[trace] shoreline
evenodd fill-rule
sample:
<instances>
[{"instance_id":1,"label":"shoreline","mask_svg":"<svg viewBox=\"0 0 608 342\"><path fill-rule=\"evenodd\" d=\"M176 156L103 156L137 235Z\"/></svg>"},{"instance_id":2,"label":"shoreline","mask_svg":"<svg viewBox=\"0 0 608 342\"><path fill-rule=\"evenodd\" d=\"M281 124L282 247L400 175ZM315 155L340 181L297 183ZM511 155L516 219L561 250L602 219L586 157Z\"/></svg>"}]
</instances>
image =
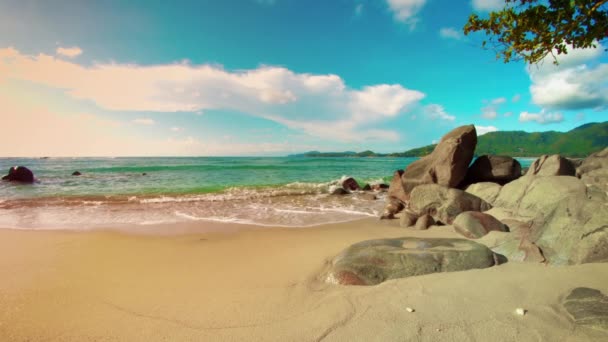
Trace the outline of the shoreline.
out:
<instances>
[{"instance_id":1,"label":"shoreline","mask_svg":"<svg viewBox=\"0 0 608 342\"><path fill-rule=\"evenodd\" d=\"M561 296L575 286L589 286L608 293L608 264L590 264L558 267L512 262L486 269L436 274L393 280L374 286L338 286L323 282L323 272L328 262L348 245L368 239L408 236L415 237L459 237L448 225L424 231L401 229L396 221L371 219L301 229L252 226L242 230L235 224L221 224L223 231L200 231L215 227L199 222L176 229L174 225L159 225L160 234L142 234L113 231L44 231L0 229L0 318L0 336L12 341L39 340L64 341L100 340L158 341L163 340L387 340L453 341L457 340L534 341L539 339L569 341L601 341L606 333L575 327L558 305ZM518 307L524 307L528 312L523 318L512 313ZM406 307L415 308L412 314Z\"/></svg>"}]
</instances>

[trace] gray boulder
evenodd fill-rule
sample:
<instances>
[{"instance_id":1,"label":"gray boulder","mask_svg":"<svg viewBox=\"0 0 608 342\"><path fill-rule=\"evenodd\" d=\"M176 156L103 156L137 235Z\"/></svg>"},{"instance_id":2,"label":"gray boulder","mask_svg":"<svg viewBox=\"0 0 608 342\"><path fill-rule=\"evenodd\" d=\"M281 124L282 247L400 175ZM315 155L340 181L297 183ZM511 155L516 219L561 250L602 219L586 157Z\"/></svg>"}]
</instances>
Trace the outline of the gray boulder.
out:
<instances>
[{"instance_id":1,"label":"gray boulder","mask_svg":"<svg viewBox=\"0 0 608 342\"><path fill-rule=\"evenodd\" d=\"M394 198L404 203L407 202L408 198L405 193L401 180L401 176L403 175L404 171L402 170L398 170L394 172L393 177L389 186L387 194L387 198Z\"/></svg>"},{"instance_id":2,"label":"gray boulder","mask_svg":"<svg viewBox=\"0 0 608 342\"><path fill-rule=\"evenodd\" d=\"M565 298L562 303L567 312L570 314L576 325L586 326L591 328L608 332L608 296L602 294L599 290L583 287L579 287L572 290Z\"/></svg>"},{"instance_id":3,"label":"gray boulder","mask_svg":"<svg viewBox=\"0 0 608 342\"><path fill-rule=\"evenodd\" d=\"M330 283L345 285L376 285L387 280L427 274L432 273L459 271L473 269L485 268L495 265L495 255L485 246L466 239L432 239L410 238L398 238L364 241L350 246L333 259L325 280Z\"/></svg>"},{"instance_id":4,"label":"gray boulder","mask_svg":"<svg viewBox=\"0 0 608 342\"><path fill-rule=\"evenodd\" d=\"M602 191L608 192L608 147L603 150L595 153L584 159L575 174L588 186L592 186L596 187Z\"/></svg>"},{"instance_id":5,"label":"gray boulder","mask_svg":"<svg viewBox=\"0 0 608 342\"><path fill-rule=\"evenodd\" d=\"M478 157L468 169L465 181L466 184L470 184L482 182L492 182L500 184L505 184L514 180L521 176L521 166L519 162L513 158L508 156L483 155Z\"/></svg>"},{"instance_id":6,"label":"gray boulder","mask_svg":"<svg viewBox=\"0 0 608 342\"><path fill-rule=\"evenodd\" d=\"M484 211L490 209L492 206L480 198L464 191L457 189L452 189L436 184L425 184L414 188L410 196L409 209L413 212L420 216L428 213L437 222L445 224L451 224L458 214L465 211Z\"/></svg>"},{"instance_id":7,"label":"gray boulder","mask_svg":"<svg viewBox=\"0 0 608 342\"><path fill-rule=\"evenodd\" d=\"M465 190L466 192L474 195L478 197L491 204L493 204L501 190L502 186L496 183L490 182L479 182L481 183L470 184Z\"/></svg>"},{"instance_id":8,"label":"gray boulder","mask_svg":"<svg viewBox=\"0 0 608 342\"><path fill-rule=\"evenodd\" d=\"M504 232L508 231L507 226L491 215L484 213L471 211L467 211L458 215L453 222L454 229L459 233L467 238L476 239L484 236L491 231L500 231Z\"/></svg>"},{"instance_id":9,"label":"gray boulder","mask_svg":"<svg viewBox=\"0 0 608 342\"><path fill-rule=\"evenodd\" d=\"M575 168L571 161L566 158L559 155L543 155L532 163L525 175L526 176L575 176L576 172Z\"/></svg>"},{"instance_id":10,"label":"gray boulder","mask_svg":"<svg viewBox=\"0 0 608 342\"><path fill-rule=\"evenodd\" d=\"M459 127L444 135L432 153L410 164L405 170L401 178L405 195L410 194L415 187L422 184L437 184L448 187L456 187L462 182L466 175L470 163L473 157L477 141L476 129L473 125Z\"/></svg>"}]
</instances>

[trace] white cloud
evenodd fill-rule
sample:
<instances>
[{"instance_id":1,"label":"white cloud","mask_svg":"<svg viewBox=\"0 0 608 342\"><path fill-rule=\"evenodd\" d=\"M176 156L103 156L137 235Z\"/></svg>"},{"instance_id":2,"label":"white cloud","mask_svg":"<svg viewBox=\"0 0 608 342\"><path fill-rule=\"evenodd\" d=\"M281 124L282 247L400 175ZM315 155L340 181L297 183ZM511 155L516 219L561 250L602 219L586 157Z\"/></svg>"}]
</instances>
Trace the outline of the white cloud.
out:
<instances>
[{"instance_id":1,"label":"white cloud","mask_svg":"<svg viewBox=\"0 0 608 342\"><path fill-rule=\"evenodd\" d=\"M503 0L472 0L471 4L474 9L478 11L488 12L500 10L505 6L505 1Z\"/></svg>"},{"instance_id":2,"label":"white cloud","mask_svg":"<svg viewBox=\"0 0 608 342\"><path fill-rule=\"evenodd\" d=\"M155 122L153 119L145 118L138 118L131 121L136 124L149 126L155 124Z\"/></svg>"},{"instance_id":3,"label":"white cloud","mask_svg":"<svg viewBox=\"0 0 608 342\"><path fill-rule=\"evenodd\" d=\"M553 65L553 56L548 56L537 66L529 66L528 71L532 83L530 87L533 102L541 107L559 110L574 110L599 108L608 106L608 63L593 63L600 56L604 48L598 44L596 48L584 49L569 49L568 55L558 55L559 65Z\"/></svg>"},{"instance_id":4,"label":"white cloud","mask_svg":"<svg viewBox=\"0 0 608 342\"><path fill-rule=\"evenodd\" d=\"M544 124L557 123L562 122L564 119L563 114L559 113L549 113L543 110L539 113L530 113L525 111L520 113L519 120L521 122L527 122L534 121L540 124Z\"/></svg>"},{"instance_id":5,"label":"white cloud","mask_svg":"<svg viewBox=\"0 0 608 342\"><path fill-rule=\"evenodd\" d=\"M416 16L425 4L427 0L387 0L388 7L394 14L396 20L403 22L407 24L412 28L414 28L419 19Z\"/></svg>"},{"instance_id":6,"label":"white cloud","mask_svg":"<svg viewBox=\"0 0 608 342\"><path fill-rule=\"evenodd\" d=\"M475 125L476 131L478 136L480 136L490 132L493 132L498 131L498 128L494 126L481 126Z\"/></svg>"},{"instance_id":7,"label":"white cloud","mask_svg":"<svg viewBox=\"0 0 608 342\"><path fill-rule=\"evenodd\" d=\"M445 112L445 110L443 106L436 104L430 104L425 107L424 110L425 113L428 118L435 120L437 119L449 121L454 121L456 117Z\"/></svg>"},{"instance_id":8,"label":"white cloud","mask_svg":"<svg viewBox=\"0 0 608 342\"><path fill-rule=\"evenodd\" d=\"M173 132L179 132L183 131L183 128L174 126L175 127L171 127L170 130Z\"/></svg>"},{"instance_id":9,"label":"white cloud","mask_svg":"<svg viewBox=\"0 0 608 342\"><path fill-rule=\"evenodd\" d=\"M291 128L303 130L320 137L349 141L362 137L381 139L383 133L387 141L395 140L396 132L374 130L373 124L396 117L406 112L426 95L420 91L408 89L398 84L378 84L356 89L348 88L339 76L296 73L283 67L263 66L255 69L230 72L214 65L192 65L186 62L158 65L117 64L113 63L84 66L43 54L33 56L22 54L16 49L0 49L0 78L23 80L59 89L75 99L92 101L103 109L117 111L172 112L180 111L202 113L207 110L232 110L282 123ZM312 128L311 123L322 127Z\"/></svg>"},{"instance_id":10,"label":"white cloud","mask_svg":"<svg viewBox=\"0 0 608 342\"><path fill-rule=\"evenodd\" d=\"M458 30L452 27L448 27L446 28L441 28L439 32L439 35L443 38L450 39L461 40L463 37L462 33Z\"/></svg>"},{"instance_id":11,"label":"white cloud","mask_svg":"<svg viewBox=\"0 0 608 342\"><path fill-rule=\"evenodd\" d=\"M517 94L513 96L511 100L511 102L515 103L519 102L520 98L521 100L521 95L519 94Z\"/></svg>"},{"instance_id":12,"label":"white cloud","mask_svg":"<svg viewBox=\"0 0 608 342\"><path fill-rule=\"evenodd\" d=\"M83 51L78 47L74 46L75 47L66 47L68 48L62 47L58 47L55 52L59 55L64 56L70 58L74 58L82 54Z\"/></svg>"},{"instance_id":13,"label":"white cloud","mask_svg":"<svg viewBox=\"0 0 608 342\"><path fill-rule=\"evenodd\" d=\"M489 100L484 100L484 102L488 104L480 109L482 113L481 116L486 119L495 119L498 115L498 110L501 105L507 102L507 99L504 97L500 97L487 101Z\"/></svg>"}]
</instances>

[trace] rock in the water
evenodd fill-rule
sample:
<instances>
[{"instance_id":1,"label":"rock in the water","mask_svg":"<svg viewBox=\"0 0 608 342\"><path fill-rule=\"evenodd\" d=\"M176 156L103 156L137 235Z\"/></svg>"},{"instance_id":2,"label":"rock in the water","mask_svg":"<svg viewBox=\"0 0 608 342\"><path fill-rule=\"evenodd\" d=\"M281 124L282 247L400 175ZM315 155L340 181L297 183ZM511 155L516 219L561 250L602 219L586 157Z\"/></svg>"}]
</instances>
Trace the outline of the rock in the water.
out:
<instances>
[{"instance_id":1,"label":"rock in the water","mask_svg":"<svg viewBox=\"0 0 608 342\"><path fill-rule=\"evenodd\" d=\"M608 296L602 294L599 290L585 287L579 287L572 290L568 296L563 300L563 306L572 317L575 324L585 326L604 331L608 331Z\"/></svg>"},{"instance_id":2,"label":"rock in the water","mask_svg":"<svg viewBox=\"0 0 608 342\"><path fill-rule=\"evenodd\" d=\"M415 225L418 218L418 216L410 211L406 210L402 212L400 220L400 226L406 228L410 227Z\"/></svg>"},{"instance_id":3,"label":"rock in the water","mask_svg":"<svg viewBox=\"0 0 608 342\"><path fill-rule=\"evenodd\" d=\"M575 176L576 172L575 168L571 161L566 158L559 155L543 155L532 163L525 175L526 176Z\"/></svg>"},{"instance_id":4,"label":"rock in the water","mask_svg":"<svg viewBox=\"0 0 608 342\"><path fill-rule=\"evenodd\" d=\"M462 182L466 175L468 167L472 160L477 142L477 135L474 125L468 125L459 127L444 135L432 153L410 164L405 170L401 178L405 195L410 194L416 186L423 184L437 184L448 187L456 187Z\"/></svg>"},{"instance_id":5,"label":"rock in the water","mask_svg":"<svg viewBox=\"0 0 608 342\"><path fill-rule=\"evenodd\" d=\"M373 184L371 185L371 189L375 191L385 191L390 188L388 184L381 183L377 183L379 184Z\"/></svg>"},{"instance_id":6,"label":"rock in the water","mask_svg":"<svg viewBox=\"0 0 608 342\"><path fill-rule=\"evenodd\" d=\"M411 238L396 238L364 241L350 246L333 259L326 278L326 282L345 285L373 285L381 283L387 280L440 272L447 272L490 267L495 264L495 258L493 252L485 246L469 240L461 239L433 239Z\"/></svg>"},{"instance_id":7,"label":"rock in the water","mask_svg":"<svg viewBox=\"0 0 608 342\"><path fill-rule=\"evenodd\" d=\"M478 197L493 205L501 190L502 186L496 183L490 182L479 182L481 183L470 184L465 190L465 191Z\"/></svg>"},{"instance_id":8,"label":"rock in the water","mask_svg":"<svg viewBox=\"0 0 608 342\"><path fill-rule=\"evenodd\" d=\"M72 176L78 176L82 175L82 173L78 171L74 171L72 174Z\"/></svg>"},{"instance_id":9,"label":"rock in the water","mask_svg":"<svg viewBox=\"0 0 608 342\"><path fill-rule=\"evenodd\" d=\"M413 190L410 197L409 208L415 213L419 215L427 214L431 215L436 222L440 222L444 224L451 224L458 214L465 211L484 211L490 209L492 206L480 198L464 191L457 189L451 189L435 184L425 184L417 187Z\"/></svg>"},{"instance_id":10,"label":"rock in the water","mask_svg":"<svg viewBox=\"0 0 608 342\"><path fill-rule=\"evenodd\" d=\"M493 182L503 185L516 179L521 176L521 166L519 162L513 158L508 156L484 155L478 157L468 169L465 181L466 184L472 184L482 182Z\"/></svg>"},{"instance_id":11,"label":"rock in the water","mask_svg":"<svg viewBox=\"0 0 608 342\"><path fill-rule=\"evenodd\" d=\"M402 174L403 176L404 170L398 170L394 172L393 177L390 184L387 195L388 198L394 198L404 203L408 202L408 197L405 193L401 179Z\"/></svg>"},{"instance_id":12,"label":"rock in the water","mask_svg":"<svg viewBox=\"0 0 608 342\"><path fill-rule=\"evenodd\" d=\"M370 185L371 184L365 184L363 188L361 189L364 191L371 191L372 189Z\"/></svg>"},{"instance_id":13,"label":"rock in the water","mask_svg":"<svg viewBox=\"0 0 608 342\"><path fill-rule=\"evenodd\" d=\"M351 193L343 188L339 187L330 192L333 195L346 195Z\"/></svg>"},{"instance_id":14,"label":"rock in the water","mask_svg":"<svg viewBox=\"0 0 608 342\"><path fill-rule=\"evenodd\" d=\"M347 190L354 191L360 190L360 186L359 185L355 179L351 177L346 179L342 182L342 187Z\"/></svg>"},{"instance_id":15,"label":"rock in the water","mask_svg":"<svg viewBox=\"0 0 608 342\"><path fill-rule=\"evenodd\" d=\"M14 166L9 169L9 174L3 177L2 176L2 180L25 183L34 183L35 180L33 172L24 166Z\"/></svg>"},{"instance_id":16,"label":"rock in the water","mask_svg":"<svg viewBox=\"0 0 608 342\"><path fill-rule=\"evenodd\" d=\"M387 197L387 203L384 210L382 215L381 215L380 219L391 219L395 218L395 214L399 212L405 208L404 203L399 200L395 198L391 197Z\"/></svg>"},{"instance_id":17,"label":"rock in the water","mask_svg":"<svg viewBox=\"0 0 608 342\"><path fill-rule=\"evenodd\" d=\"M425 230L429 228L431 226L435 224L433 217L428 214L425 214L420 217L417 220L415 224L415 229L420 230Z\"/></svg>"},{"instance_id":18,"label":"rock in the water","mask_svg":"<svg viewBox=\"0 0 608 342\"><path fill-rule=\"evenodd\" d=\"M471 211L467 211L458 215L453 222L454 229L459 233L468 238L476 239L484 236L491 231L500 231L504 232L508 231L507 226L495 218L491 215L484 213Z\"/></svg>"}]
</instances>

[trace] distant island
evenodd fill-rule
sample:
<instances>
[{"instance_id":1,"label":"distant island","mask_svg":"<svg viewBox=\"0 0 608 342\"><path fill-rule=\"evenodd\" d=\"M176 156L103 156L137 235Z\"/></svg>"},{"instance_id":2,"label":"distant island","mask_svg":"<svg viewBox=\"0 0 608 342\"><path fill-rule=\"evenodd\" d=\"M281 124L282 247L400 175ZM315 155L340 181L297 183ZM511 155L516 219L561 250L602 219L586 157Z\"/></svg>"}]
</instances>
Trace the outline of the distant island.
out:
<instances>
[{"instance_id":1,"label":"distant island","mask_svg":"<svg viewBox=\"0 0 608 342\"><path fill-rule=\"evenodd\" d=\"M476 151L477 155L491 154L496 155L507 155L515 157L534 157L546 154L558 154L569 157L585 157L608 146L608 121L600 123L589 123L578 127L566 132L559 132L553 131L528 133L523 131L504 131L492 132L479 136ZM355 158L372 157L422 157L432 152L436 145L432 144L403 152L387 153L378 153L368 150L361 152L348 151L344 152L326 152L312 151L300 154L289 155L292 157L351 157Z\"/></svg>"}]
</instances>

